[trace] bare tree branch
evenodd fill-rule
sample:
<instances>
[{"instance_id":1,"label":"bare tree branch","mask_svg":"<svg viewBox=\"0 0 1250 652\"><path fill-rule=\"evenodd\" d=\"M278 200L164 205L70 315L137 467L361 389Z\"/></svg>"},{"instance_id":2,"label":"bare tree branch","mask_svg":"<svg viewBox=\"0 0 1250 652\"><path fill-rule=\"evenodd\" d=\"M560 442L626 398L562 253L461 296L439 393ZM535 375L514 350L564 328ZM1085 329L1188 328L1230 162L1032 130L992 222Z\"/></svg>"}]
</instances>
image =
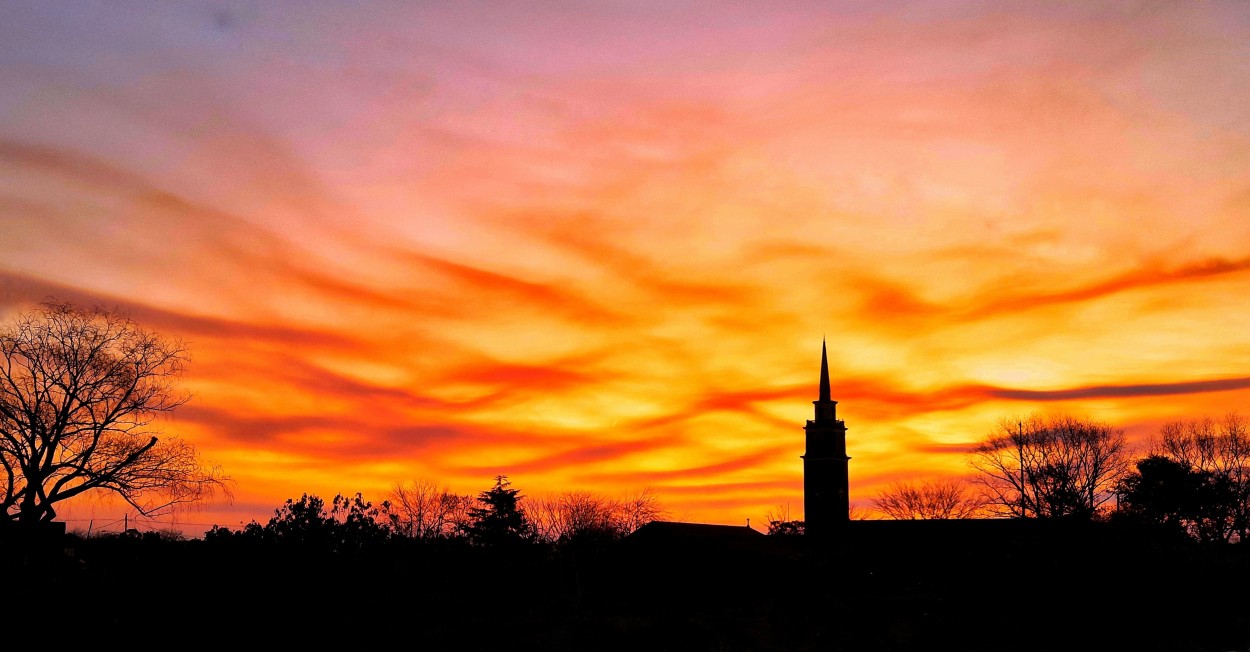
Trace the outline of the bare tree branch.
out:
<instances>
[{"instance_id":1,"label":"bare tree branch","mask_svg":"<svg viewBox=\"0 0 1250 652\"><path fill-rule=\"evenodd\" d=\"M142 515L153 517L176 505L201 502L219 490L229 494L228 479L215 467L203 467L193 446L176 438L160 438L152 425L158 417L170 413L191 398L175 386L189 358L183 343L165 339L145 330L123 314L97 308L85 309L52 300L22 315L0 333L0 470L5 474L0 502L5 520L28 523L53 521L56 504L94 490L116 494Z\"/></svg>"},{"instance_id":2,"label":"bare tree branch","mask_svg":"<svg viewBox=\"0 0 1250 652\"><path fill-rule=\"evenodd\" d=\"M1226 519L1213 520L1203 524L1201 537L1210 540L1231 540L1246 541L1250 523L1250 425L1245 418L1234 412L1218 420L1209 416L1195 419L1174 421L1164 424L1150 443L1150 452L1180 462L1201 473L1206 473L1227 483L1234 496Z\"/></svg>"},{"instance_id":3,"label":"bare tree branch","mask_svg":"<svg viewBox=\"0 0 1250 652\"><path fill-rule=\"evenodd\" d=\"M938 479L918 483L901 481L893 483L871 501L879 511L896 520L957 519L975 517L985 509L985 500L982 495L971 492L968 482L961 479Z\"/></svg>"},{"instance_id":4,"label":"bare tree branch","mask_svg":"<svg viewBox=\"0 0 1250 652\"><path fill-rule=\"evenodd\" d=\"M1132 469L1129 452L1123 432L1099 422L1061 414L1004 420L973 452L970 464L977 473L971 480L981 488L988 510L1002 516L1047 518L1069 516L1092 518L1114 497L1115 484Z\"/></svg>"}]
</instances>

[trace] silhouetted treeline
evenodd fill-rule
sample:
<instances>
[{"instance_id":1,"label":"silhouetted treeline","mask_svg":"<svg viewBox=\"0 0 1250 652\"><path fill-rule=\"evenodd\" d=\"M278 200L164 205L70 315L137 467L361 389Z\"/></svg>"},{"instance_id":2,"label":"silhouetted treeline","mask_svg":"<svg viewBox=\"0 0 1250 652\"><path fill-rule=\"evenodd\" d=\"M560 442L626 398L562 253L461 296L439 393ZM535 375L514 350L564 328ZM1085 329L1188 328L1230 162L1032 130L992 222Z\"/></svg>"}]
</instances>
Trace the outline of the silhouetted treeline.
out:
<instances>
[{"instance_id":1,"label":"silhouetted treeline","mask_svg":"<svg viewBox=\"0 0 1250 652\"><path fill-rule=\"evenodd\" d=\"M966 477L896 481L870 501L879 513L897 521L986 517L1051 520L1112 521L1153 527L1204 542L1235 542L1244 540L1250 530L1250 422L1232 411L1220 419L1205 417L1167 422L1139 450L1129 448L1122 431L1104 423L1063 414L1002 420L997 429L976 445L969 457L972 472ZM770 517L769 530L780 533L801 528L802 522Z\"/></svg>"},{"instance_id":2,"label":"silhouetted treeline","mask_svg":"<svg viewBox=\"0 0 1250 652\"><path fill-rule=\"evenodd\" d=\"M1026 495L1021 518L886 520L850 520L838 535L815 539L785 511L771 516L767 535L728 526L653 529L639 526L664 514L648 491L618 500L578 491L537 499L525 495L503 475L477 496L463 497L424 481L399 486L381 503L339 495L328 501L311 494L286 501L266 523L208 530L202 540L129 532L116 536L39 536L18 547L0 531L2 569L28 604L54 605L39 612L42 624L78 641L110 636L176 642L206 631L231 644L389 646L467 650L965 650L971 652L1134 649L1191 652L1250 650L1250 613L1239 589L1250 581L1250 555L1241 535L1235 437L1220 429L1212 437L1196 422L1176 427L1115 484L1114 509L1055 511L1062 486L1046 487L1047 507L1034 513ZM1060 477L1031 479L1026 466L1022 487ZM960 499L946 489L936 507Z\"/></svg>"},{"instance_id":3,"label":"silhouetted treeline","mask_svg":"<svg viewBox=\"0 0 1250 652\"><path fill-rule=\"evenodd\" d=\"M459 541L478 546L496 546L516 544L566 545L583 542L619 540L647 522L663 518L666 513L650 489L613 499L589 491L573 491L537 498L528 498L503 475L495 477L495 485L473 497L457 495L426 480L397 485L387 499L376 505L358 493L352 497L336 495L328 505L320 496L306 494L297 499L288 499L263 526L255 520L236 530L215 525L204 534L209 541L237 540L279 544L293 542L334 551L349 551L397 538L424 541Z\"/></svg>"},{"instance_id":4,"label":"silhouetted treeline","mask_svg":"<svg viewBox=\"0 0 1250 652\"><path fill-rule=\"evenodd\" d=\"M987 519L983 520L851 521L843 534L823 541L804 536L667 537L632 536L559 545L537 540L479 544L466 537L360 539L359 545L341 546L343 539L220 537L180 540L139 533L72 540L73 557L54 567L7 569L30 604L60 605L54 619L59 635L172 643L199 637L246 645L403 645L418 649L495 650L963 650L972 651L1103 649L1206 651L1250 650L1250 615L1238 589L1250 579L1250 558L1244 545L1204 543L1136 524L1067 520Z\"/></svg>"}]
</instances>

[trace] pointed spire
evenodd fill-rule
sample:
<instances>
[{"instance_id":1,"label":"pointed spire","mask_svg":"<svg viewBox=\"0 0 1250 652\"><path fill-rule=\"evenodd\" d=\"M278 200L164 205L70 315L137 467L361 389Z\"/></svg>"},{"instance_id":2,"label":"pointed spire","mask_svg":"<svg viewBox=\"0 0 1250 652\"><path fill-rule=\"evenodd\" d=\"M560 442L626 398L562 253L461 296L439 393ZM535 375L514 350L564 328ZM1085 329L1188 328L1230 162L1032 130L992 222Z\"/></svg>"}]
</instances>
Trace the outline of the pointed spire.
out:
<instances>
[{"instance_id":1,"label":"pointed spire","mask_svg":"<svg viewBox=\"0 0 1250 652\"><path fill-rule=\"evenodd\" d=\"M831 394L825 340L822 336L822 354L821 367L820 390L819 401L831 401Z\"/></svg>"}]
</instances>

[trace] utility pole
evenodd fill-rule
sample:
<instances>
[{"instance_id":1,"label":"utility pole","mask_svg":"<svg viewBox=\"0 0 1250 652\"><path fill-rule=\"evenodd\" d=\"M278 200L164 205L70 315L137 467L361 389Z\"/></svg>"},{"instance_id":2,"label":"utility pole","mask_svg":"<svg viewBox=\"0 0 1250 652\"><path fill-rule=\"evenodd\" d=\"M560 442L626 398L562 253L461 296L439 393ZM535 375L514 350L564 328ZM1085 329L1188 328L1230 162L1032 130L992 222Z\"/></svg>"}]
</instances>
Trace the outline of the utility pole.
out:
<instances>
[{"instance_id":1,"label":"utility pole","mask_svg":"<svg viewBox=\"0 0 1250 652\"><path fill-rule=\"evenodd\" d=\"M1023 455L1023 443L1024 445L1022 426L1022 421L1018 421L1018 432L1017 436L1020 494L1020 518L1024 519L1026 515L1026 496L1025 492L1026 488Z\"/></svg>"}]
</instances>

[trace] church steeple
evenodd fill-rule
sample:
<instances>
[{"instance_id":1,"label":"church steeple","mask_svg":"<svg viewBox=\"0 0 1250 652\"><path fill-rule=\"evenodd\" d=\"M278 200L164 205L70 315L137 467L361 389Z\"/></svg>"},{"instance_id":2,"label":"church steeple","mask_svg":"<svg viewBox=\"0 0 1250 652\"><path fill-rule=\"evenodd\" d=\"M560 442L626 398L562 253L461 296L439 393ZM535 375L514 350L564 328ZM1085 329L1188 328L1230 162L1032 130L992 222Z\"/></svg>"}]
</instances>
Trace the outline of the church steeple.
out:
<instances>
[{"instance_id":1,"label":"church steeple","mask_svg":"<svg viewBox=\"0 0 1250 652\"><path fill-rule=\"evenodd\" d=\"M805 533L818 537L829 535L841 529L841 525L849 520L849 484L848 463L850 458L846 454L846 424L836 417L836 401L831 399L831 386L828 368L827 344L822 337L821 367L818 399L813 401L815 418L806 422L806 451L802 457L804 464L804 479Z\"/></svg>"},{"instance_id":2,"label":"church steeple","mask_svg":"<svg viewBox=\"0 0 1250 652\"><path fill-rule=\"evenodd\" d=\"M815 406L815 422L820 423L828 423L836 420L836 401L831 400L831 393L826 344L822 337L822 349L819 394L818 400L813 402Z\"/></svg>"},{"instance_id":3,"label":"church steeple","mask_svg":"<svg viewBox=\"0 0 1250 652\"><path fill-rule=\"evenodd\" d=\"M829 401L831 393L825 340L822 337L822 352L819 397L819 401Z\"/></svg>"}]
</instances>

